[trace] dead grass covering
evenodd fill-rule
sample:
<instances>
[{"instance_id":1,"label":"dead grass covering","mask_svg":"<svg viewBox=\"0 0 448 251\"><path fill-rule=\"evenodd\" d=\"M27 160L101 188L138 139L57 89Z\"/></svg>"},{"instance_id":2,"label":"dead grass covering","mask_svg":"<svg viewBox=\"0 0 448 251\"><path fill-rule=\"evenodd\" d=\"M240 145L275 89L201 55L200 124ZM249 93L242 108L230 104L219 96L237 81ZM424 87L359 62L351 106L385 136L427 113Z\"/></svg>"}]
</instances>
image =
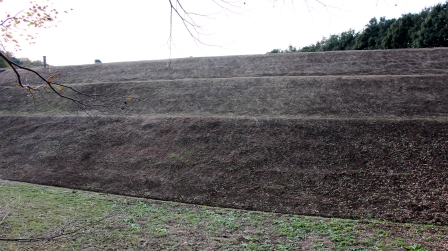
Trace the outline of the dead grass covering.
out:
<instances>
[{"instance_id":1,"label":"dead grass covering","mask_svg":"<svg viewBox=\"0 0 448 251\"><path fill-rule=\"evenodd\" d=\"M95 65L53 67L51 72L59 72L63 74L56 79L64 84L77 83L96 83L159 80L216 78L247 77L276 76L317 76L340 75L412 75L447 74L448 54L448 48L434 48L432 49L411 49L367 51L346 51L315 53L303 53L256 55L196 58L173 59L170 68L166 67L168 60L129 62L112 63ZM0 85L7 86L17 82L12 71L8 70L0 74ZM31 75L27 75L27 79L31 83L36 80Z\"/></svg>"},{"instance_id":2,"label":"dead grass covering","mask_svg":"<svg viewBox=\"0 0 448 251\"><path fill-rule=\"evenodd\" d=\"M45 95L27 100L21 90L10 86L15 81L10 71L0 73L1 96L0 111L0 178L143 197L246 209L336 217L384 219L405 222L448 224L448 180L447 73L448 47L435 49L309 53L186 59L173 60L171 68L166 68L166 61L151 61L63 67L51 70L63 72L59 80L88 92L105 93L101 101L107 108L87 111L95 117L76 116L78 110L68 102Z\"/></svg>"},{"instance_id":3,"label":"dead grass covering","mask_svg":"<svg viewBox=\"0 0 448 251\"><path fill-rule=\"evenodd\" d=\"M367 76L287 77L245 78L157 81L118 83L88 84L76 85L77 89L87 93L100 93L105 95L99 103L107 106L89 110L91 112L112 115L176 115L183 114L187 116L258 116L267 117L292 116L355 117L369 118L386 117L390 118L409 117L418 117L422 118L448 116L448 98L447 75L425 75L423 76ZM35 92L35 98L28 98L23 90L16 87L3 91L3 99L0 105L0 112L18 114L37 113L58 114L83 112L68 100L57 98L52 94ZM73 95L67 89L64 94Z\"/></svg>"},{"instance_id":4,"label":"dead grass covering","mask_svg":"<svg viewBox=\"0 0 448 251\"><path fill-rule=\"evenodd\" d=\"M1 122L0 178L43 184L191 203L267 211L336 217L385 219L403 222L410 222L448 224L448 158L448 129L446 121L406 120L401 121L391 120L274 119L176 118L163 117L143 118L120 117L114 118L97 118L93 121L82 117L48 117L2 116Z\"/></svg>"}]
</instances>

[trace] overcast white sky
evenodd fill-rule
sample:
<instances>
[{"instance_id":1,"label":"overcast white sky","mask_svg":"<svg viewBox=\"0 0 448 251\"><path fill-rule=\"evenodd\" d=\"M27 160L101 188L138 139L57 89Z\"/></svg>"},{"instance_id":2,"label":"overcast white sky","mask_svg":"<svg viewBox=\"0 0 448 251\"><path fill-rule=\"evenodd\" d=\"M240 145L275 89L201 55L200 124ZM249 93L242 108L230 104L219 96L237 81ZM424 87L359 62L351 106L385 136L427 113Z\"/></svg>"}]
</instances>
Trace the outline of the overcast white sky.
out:
<instances>
[{"instance_id":1,"label":"overcast white sky","mask_svg":"<svg viewBox=\"0 0 448 251\"><path fill-rule=\"evenodd\" d=\"M229 0L236 2L237 7L231 7L231 11L225 11L214 5L212 0L181 0L185 8L194 13L209 14L208 18L196 20L203 26L201 41L214 46L195 44L178 20L174 21L173 35L174 43L171 53L171 58L258 54L263 54L275 48L285 49L290 44L297 47L306 46L332 34L337 34L352 28L359 32L372 17L399 18L402 14L420 12L423 8L432 6L444 0L319 0L329 5L325 8L315 0ZM59 15L59 26L40 31L35 45L22 44L22 51L15 52L15 57L27 57L33 60L42 60L42 56L47 56L47 62L52 65L67 65L92 64L95 59L100 59L103 63L114 62L165 59L170 57L170 51L167 43L169 35L169 16L170 10L168 0L78 0L74 1L62 0L52 0L53 6L61 12L73 8L69 13ZM4 0L0 5L0 19L4 18L6 12L15 13L27 7L29 0Z\"/></svg>"}]
</instances>

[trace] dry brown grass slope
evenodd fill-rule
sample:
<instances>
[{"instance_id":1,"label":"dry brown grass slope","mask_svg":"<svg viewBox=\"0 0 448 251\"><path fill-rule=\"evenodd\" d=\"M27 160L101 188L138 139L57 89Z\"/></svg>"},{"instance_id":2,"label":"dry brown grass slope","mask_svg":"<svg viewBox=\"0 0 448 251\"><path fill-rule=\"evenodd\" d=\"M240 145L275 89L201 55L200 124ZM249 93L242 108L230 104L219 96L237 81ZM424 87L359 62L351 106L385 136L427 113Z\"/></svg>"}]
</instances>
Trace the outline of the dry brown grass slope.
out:
<instances>
[{"instance_id":1,"label":"dry brown grass slope","mask_svg":"<svg viewBox=\"0 0 448 251\"><path fill-rule=\"evenodd\" d=\"M72 86L87 93L104 93L108 109L100 108L103 114L120 115L137 115L204 116L249 116L268 117L291 116L297 117L310 116L345 118L413 118L443 117L448 114L448 89L446 85L446 75L390 76L371 76L329 76L307 77L267 77L215 79L190 79L166 81L159 80L155 81L129 82L121 83L77 84ZM23 89L11 87L4 91L0 108L0 113L27 114L31 113L68 114L78 112L78 107L69 101L56 98L51 94L37 95L35 99L27 98Z\"/></svg>"},{"instance_id":2,"label":"dry brown grass slope","mask_svg":"<svg viewBox=\"0 0 448 251\"><path fill-rule=\"evenodd\" d=\"M62 72L61 81L88 92L95 91L106 94L109 109L92 119L83 115L76 116L77 108L61 99L26 99L20 89L9 87L14 81L10 72L0 73L0 83L6 90L0 92L0 178L168 200L250 209L336 217L389 219L394 221L448 224L448 160L447 93L448 49L336 52L181 59L172 60L172 68L166 68L166 61L152 61L61 67L53 70Z\"/></svg>"},{"instance_id":3,"label":"dry brown grass slope","mask_svg":"<svg viewBox=\"0 0 448 251\"><path fill-rule=\"evenodd\" d=\"M345 75L413 75L448 74L447 66L448 62L447 55L448 48L434 48L432 49L414 49L367 51L345 51L310 53L279 54L237 56L195 58L173 59L169 68L167 66L167 60L113 63L73 66L53 67L51 71L63 73L58 79L64 83L98 83L159 80L248 77L279 76L314 76ZM0 85L8 86L16 81L12 71L1 72ZM33 81L33 77L28 75L29 81Z\"/></svg>"}]
</instances>

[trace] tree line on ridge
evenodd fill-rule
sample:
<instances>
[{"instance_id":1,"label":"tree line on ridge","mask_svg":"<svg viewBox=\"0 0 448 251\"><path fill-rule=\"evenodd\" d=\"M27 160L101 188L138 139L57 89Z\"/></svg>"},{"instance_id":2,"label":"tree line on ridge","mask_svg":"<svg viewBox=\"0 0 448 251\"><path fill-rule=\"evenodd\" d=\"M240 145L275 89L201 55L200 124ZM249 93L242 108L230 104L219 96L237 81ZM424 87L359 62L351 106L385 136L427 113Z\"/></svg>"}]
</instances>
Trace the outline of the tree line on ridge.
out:
<instances>
[{"instance_id":1,"label":"tree line on ridge","mask_svg":"<svg viewBox=\"0 0 448 251\"><path fill-rule=\"evenodd\" d=\"M417 14L403 14L399 19L387 19L382 16L379 20L373 17L361 32L356 32L352 29L338 34L332 35L328 38L324 37L315 44L309 45L298 49L291 45L286 50L274 49L268 53L316 52L325 51L350 50L367 50L388 49L411 48L448 47L448 0L443 4L438 4L430 8L426 8Z\"/></svg>"}]
</instances>

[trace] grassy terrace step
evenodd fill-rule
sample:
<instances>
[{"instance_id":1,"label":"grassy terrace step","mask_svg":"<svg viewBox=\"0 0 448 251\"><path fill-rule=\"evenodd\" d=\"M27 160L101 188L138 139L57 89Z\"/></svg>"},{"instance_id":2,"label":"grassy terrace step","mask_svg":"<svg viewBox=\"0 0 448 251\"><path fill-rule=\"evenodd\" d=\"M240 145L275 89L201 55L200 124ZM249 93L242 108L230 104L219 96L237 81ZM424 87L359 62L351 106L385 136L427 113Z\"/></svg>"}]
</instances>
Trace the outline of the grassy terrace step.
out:
<instances>
[{"instance_id":1,"label":"grassy terrace step","mask_svg":"<svg viewBox=\"0 0 448 251\"><path fill-rule=\"evenodd\" d=\"M86 93L104 93L103 104L108 106L99 108L104 114L127 115L187 114L194 116L224 115L229 116L322 116L345 117L428 117L448 115L448 92L447 75L389 76L336 76L314 77L267 77L173 80L90 84L78 84L73 86ZM18 87L7 87L1 94L0 113L36 113L63 114L79 112L79 108L69 101L44 93L40 95L35 92L35 98L26 98L26 93ZM67 89L64 94L71 95Z\"/></svg>"},{"instance_id":2,"label":"grassy terrace step","mask_svg":"<svg viewBox=\"0 0 448 251\"><path fill-rule=\"evenodd\" d=\"M0 178L73 188L192 203L266 211L335 217L386 219L405 222L448 224L448 122L444 120L385 120L357 119L349 120L327 119L290 119L178 117L98 117L93 120L87 117L67 116L0 116Z\"/></svg>"},{"instance_id":3,"label":"grassy terrace step","mask_svg":"<svg viewBox=\"0 0 448 251\"><path fill-rule=\"evenodd\" d=\"M316 53L299 53L216 57L175 59L171 60L171 67L167 67L167 60L114 63L91 65L54 67L50 70L55 73L60 71L63 75L56 79L64 84L77 83L90 83L136 81L208 78L251 77L270 76L312 76L335 75L411 75L434 74L447 74L448 56L448 48L389 50L371 51L347 51ZM0 85L7 86L17 82L15 76L11 70L0 73ZM36 79L27 74L28 83L33 83Z\"/></svg>"}]
</instances>

